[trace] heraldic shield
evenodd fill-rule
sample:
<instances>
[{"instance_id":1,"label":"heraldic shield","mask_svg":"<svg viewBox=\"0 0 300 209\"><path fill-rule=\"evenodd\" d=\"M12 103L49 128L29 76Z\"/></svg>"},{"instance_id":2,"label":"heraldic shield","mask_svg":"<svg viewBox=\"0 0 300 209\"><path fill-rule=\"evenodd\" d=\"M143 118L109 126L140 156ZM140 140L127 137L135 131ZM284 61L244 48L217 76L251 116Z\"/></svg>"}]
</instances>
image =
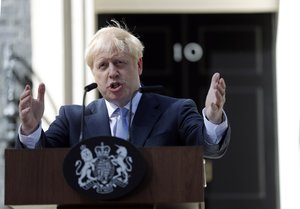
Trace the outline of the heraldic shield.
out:
<instances>
[{"instance_id":1,"label":"heraldic shield","mask_svg":"<svg viewBox=\"0 0 300 209\"><path fill-rule=\"evenodd\" d=\"M100 200L116 199L125 195L132 191L142 180L145 174L145 161L138 149L128 142L122 139L114 137L96 137L94 138L86 139L74 146L65 157L63 165L63 171L65 179L70 186L76 191L86 196Z\"/></svg>"}]
</instances>

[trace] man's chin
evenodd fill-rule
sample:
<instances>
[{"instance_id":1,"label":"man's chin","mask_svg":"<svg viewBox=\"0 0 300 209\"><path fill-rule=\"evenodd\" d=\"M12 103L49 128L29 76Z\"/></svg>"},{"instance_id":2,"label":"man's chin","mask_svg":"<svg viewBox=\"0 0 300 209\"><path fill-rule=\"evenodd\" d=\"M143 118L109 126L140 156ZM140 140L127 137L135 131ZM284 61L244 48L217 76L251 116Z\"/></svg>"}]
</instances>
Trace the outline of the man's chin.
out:
<instances>
[{"instance_id":1,"label":"man's chin","mask_svg":"<svg viewBox=\"0 0 300 209\"><path fill-rule=\"evenodd\" d=\"M131 98L130 99L130 94L126 91L121 91L117 92L106 92L108 93L104 96L103 97L108 101L119 106L123 106L127 104L129 102Z\"/></svg>"},{"instance_id":2,"label":"man's chin","mask_svg":"<svg viewBox=\"0 0 300 209\"><path fill-rule=\"evenodd\" d=\"M119 97L111 97L105 100L110 101L108 102L112 103L120 107L124 106L129 102L125 102L128 101Z\"/></svg>"}]
</instances>

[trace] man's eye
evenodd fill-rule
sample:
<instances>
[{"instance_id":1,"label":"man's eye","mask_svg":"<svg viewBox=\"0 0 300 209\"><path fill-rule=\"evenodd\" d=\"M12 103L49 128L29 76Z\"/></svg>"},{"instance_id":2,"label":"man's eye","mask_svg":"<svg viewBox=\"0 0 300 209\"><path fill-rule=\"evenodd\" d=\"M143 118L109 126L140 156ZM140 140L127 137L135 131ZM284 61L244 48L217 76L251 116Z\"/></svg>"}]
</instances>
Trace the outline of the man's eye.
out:
<instances>
[{"instance_id":1,"label":"man's eye","mask_svg":"<svg viewBox=\"0 0 300 209\"><path fill-rule=\"evenodd\" d=\"M115 62L117 65L121 65L126 64L126 61L122 60L118 60Z\"/></svg>"},{"instance_id":2,"label":"man's eye","mask_svg":"<svg viewBox=\"0 0 300 209\"><path fill-rule=\"evenodd\" d=\"M98 69L105 69L106 65L105 63L99 63L98 65Z\"/></svg>"}]
</instances>

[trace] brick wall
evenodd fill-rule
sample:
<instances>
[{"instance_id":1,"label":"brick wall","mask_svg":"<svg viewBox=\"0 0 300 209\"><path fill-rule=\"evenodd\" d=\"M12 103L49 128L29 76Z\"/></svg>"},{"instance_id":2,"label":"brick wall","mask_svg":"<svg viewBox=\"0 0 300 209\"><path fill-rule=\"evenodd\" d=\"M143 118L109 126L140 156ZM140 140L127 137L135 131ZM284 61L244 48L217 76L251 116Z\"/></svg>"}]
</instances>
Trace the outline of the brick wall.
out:
<instances>
[{"instance_id":1,"label":"brick wall","mask_svg":"<svg viewBox=\"0 0 300 209\"><path fill-rule=\"evenodd\" d=\"M12 141L15 135L15 129L18 125L17 100L25 82L25 78L28 74L28 69L18 60L9 60L8 57L12 52L22 58L30 65L31 59L31 44L30 21L30 0L1 0L0 31L0 209L4 208L4 161L3 156L5 147L12 146Z\"/></svg>"}]
</instances>

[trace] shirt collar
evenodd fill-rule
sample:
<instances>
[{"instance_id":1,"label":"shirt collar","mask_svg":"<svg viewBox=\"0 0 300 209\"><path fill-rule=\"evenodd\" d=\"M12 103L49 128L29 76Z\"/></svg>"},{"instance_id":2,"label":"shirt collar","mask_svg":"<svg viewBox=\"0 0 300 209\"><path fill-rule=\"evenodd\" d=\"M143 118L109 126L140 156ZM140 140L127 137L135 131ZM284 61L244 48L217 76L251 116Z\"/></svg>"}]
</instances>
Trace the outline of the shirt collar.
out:
<instances>
[{"instance_id":1,"label":"shirt collar","mask_svg":"<svg viewBox=\"0 0 300 209\"><path fill-rule=\"evenodd\" d=\"M138 92L137 92L133 98L132 101L132 112L134 115L136 111L142 95L142 93ZM105 101L107 107L109 118L111 118L113 114L118 107L118 106L106 100ZM130 109L130 101L129 103L125 105L125 108Z\"/></svg>"}]
</instances>

